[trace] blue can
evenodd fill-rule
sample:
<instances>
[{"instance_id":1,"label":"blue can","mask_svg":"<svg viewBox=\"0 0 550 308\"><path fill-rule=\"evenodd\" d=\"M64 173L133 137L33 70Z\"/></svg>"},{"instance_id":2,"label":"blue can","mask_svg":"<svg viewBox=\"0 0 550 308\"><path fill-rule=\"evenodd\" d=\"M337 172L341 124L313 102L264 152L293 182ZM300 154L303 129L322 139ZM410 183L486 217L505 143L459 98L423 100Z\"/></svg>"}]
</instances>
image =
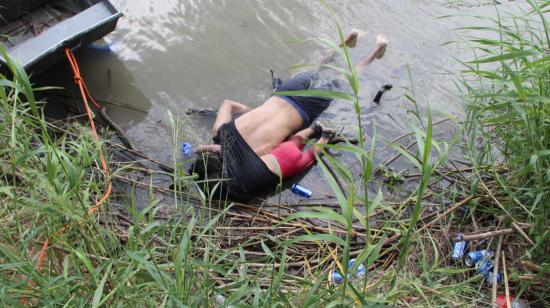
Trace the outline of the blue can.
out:
<instances>
[{"instance_id":1,"label":"blue can","mask_svg":"<svg viewBox=\"0 0 550 308\"><path fill-rule=\"evenodd\" d=\"M182 151L185 156L190 156L192 152L192 145L190 143L184 142L183 141L181 148Z\"/></svg>"},{"instance_id":2,"label":"blue can","mask_svg":"<svg viewBox=\"0 0 550 308\"><path fill-rule=\"evenodd\" d=\"M480 260L485 259L490 259L493 255L494 254L492 250L482 250L480 251L473 251L467 254L465 258L465 264L470 267L476 265Z\"/></svg>"},{"instance_id":3,"label":"blue can","mask_svg":"<svg viewBox=\"0 0 550 308\"><path fill-rule=\"evenodd\" d=\"M476 263L476 266L475 266L478 272L484 275L488 272L492 272L493 266L493 264L491 260L487 258L488 259L483 258Z\"/></svg>"},{"instance_id":4,"label":"blue can","mask_svg":"<svg viewBox=\"0 0 550 308\"><path fill-rule=\"evenodd\" d=\"M483 275L486 282L490 284L492 284L493 280L493 271L492 269L489 271L485 272L485 274ZM496 283L499 284L502 282L502 276L501 274L497 272L496 275Z\"/></svg>"},{"instance_id":5,"label":"blue can","mask_svg":"<svg viewBox=\"0 0 550 308\"><path fill-rule=\"evenodd\" d=\"M458 261L462 260L466 251L468 246L468 242L464 241L458 241L453 244L453 251L451 255L451 259Z\"/></svg>"},{"instance_id":6,"label":"blue can","mask_svg":"<svg viewBox=\"0 0 550 308\"><path fill-rule=\"evenodd\" d=\"M333 283L334 284L339 284L343 282L343 276L339 273L335 271L331 271L329 274L329 282Z\"/></svg>"},{"instance_id":7,"label":"blue can","mask_svg":"<svg viewBox=\"0 0 550 308\"><path fill-rule=\"evenodd\" d=\"M292 192L298 195L306 198L310 198L312 195L312 191L311 191L304 187L299 184L294 184L292 187Z\"/></svg>"},{"instance_id":8,"label":"blue can","mask_svg":"<svg viewBox=\"0 0 550 308\"><path fill-rule=\"evenodd\" d=\"M360 278L365 276L367 272L367 271L366 267L362 264L360 264L356 271L352 273L353 278ZM356 261L356 259L350 259L348 263L348 266L350 270L352 269Z\"/></svg>"}]
</instances>

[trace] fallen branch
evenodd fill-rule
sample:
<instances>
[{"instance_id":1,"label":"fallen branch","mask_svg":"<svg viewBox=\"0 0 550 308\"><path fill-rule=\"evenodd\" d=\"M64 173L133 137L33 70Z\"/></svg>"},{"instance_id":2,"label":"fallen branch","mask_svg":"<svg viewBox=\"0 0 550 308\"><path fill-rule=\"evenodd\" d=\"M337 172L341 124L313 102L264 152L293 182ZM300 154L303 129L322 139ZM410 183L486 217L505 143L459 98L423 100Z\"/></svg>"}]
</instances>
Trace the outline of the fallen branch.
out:
<instances>
[{"instance_id":1,"label":"fallen branch","mask_svg":"<svg viewBox=\"0 0 550 308\"><path fill-rule=\"evenodd\" d=\"M430 227L434 224L436 223L444 217L451 213L473 199L474 199L475 195L470 195L465 199L459 202L440 215L418 230L417 232L423 231L425 229Z\"/></svg>"},{"instance_id":2,"label":"fallen branch","mask_svg":"<svg viewBox=\"0 0 550 308\"><path fill-rule=\"evenodd\" d=\"M482 239L499 236L503 235L507 235L515 233L517 231L514 229L510 228L508 229L504 229L500 230L492 231L476 234L463 235L461 236L461 240L465 241L469 241ZM531 227L529 226L520 226L521 229L528 229Z\"/></svg>"}]
</instances>

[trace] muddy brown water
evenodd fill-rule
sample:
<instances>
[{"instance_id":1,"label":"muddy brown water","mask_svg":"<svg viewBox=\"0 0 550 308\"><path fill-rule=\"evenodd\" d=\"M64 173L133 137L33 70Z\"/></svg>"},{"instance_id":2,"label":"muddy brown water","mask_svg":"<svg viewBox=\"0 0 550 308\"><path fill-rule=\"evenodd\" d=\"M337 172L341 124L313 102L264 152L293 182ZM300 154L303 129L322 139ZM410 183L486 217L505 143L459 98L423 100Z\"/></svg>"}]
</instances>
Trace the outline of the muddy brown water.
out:
<instances>
[{"instance_id":1,"label":"muddy brown water","mask_svg":"<svg viewBox=\"0 0 550 308\"><path fill-rule=\"evenodd\" d=\"M332 15L318 0L204 0L114 0L126 15L120 20L117 30L105 38L112 52L85 50L77 54L84 76L92 92L99 99L130 107L107 105L110 116L125 129L135 147L161 161L171 163L171 128L166 115L169 111L184 122L179 140L195 144L209 142L212 117L188 116L184 112L190 108L217 108L226 97L256 107L271 94L270 68L284 79L293 73L292 66L316 63L324 47L317 42L296 43L303 39L315 37L338 38ZM329 0L345 32L353 28L360 29L359 45L351 51L352 60L358 61L369 52L378 33L386 33L391 43L383 59L375 61L360 78L360 93L365 127L371 137L375 125L377 138L376 163L383 161L395 152L386 147L386 142L411 130L419 123L410 111L416 108L404 96L414 88L420 111L425 114L427 106L431 107L435 120L450 116L460 119L463 115L463 108L455 84L456 72L460 67L455 58L470 58L472 53L448 42L462 39L462 32L451 30L480 22L469 16L493 16L495 11L494 5L477 5L478 1L407 1L403 0L365 1ZM336 101L322 117L335 128L343 128L345 133L354 134L357 121L351 102ZM316 167L299 181L314 192L314 199L324 199L332 193L321 178L320 170ZM381 85L394 84L393 90L385 94L379 107L371 102ZM50 80L55 85L68 86L72 80L65 68L58 69L59 80ZM453 133L452 125L441 125L436 130L436 139L448 139ZM503 11L518 11L518 1L502 1L498 8ZM290 202L299 202L288 190L282 194ZM359 173L355 163L350 163L349 167ZM455 17L439 18L448 14Z\"/></svg>"}]
</instances>

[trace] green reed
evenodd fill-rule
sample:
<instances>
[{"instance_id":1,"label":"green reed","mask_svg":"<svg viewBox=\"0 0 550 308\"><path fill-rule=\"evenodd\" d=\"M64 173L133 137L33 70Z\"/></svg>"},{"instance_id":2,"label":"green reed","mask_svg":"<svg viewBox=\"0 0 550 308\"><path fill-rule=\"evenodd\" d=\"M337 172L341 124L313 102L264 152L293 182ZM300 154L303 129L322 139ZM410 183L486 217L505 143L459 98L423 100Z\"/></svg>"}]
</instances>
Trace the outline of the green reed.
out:
<instances>
[{"instance_id":1,"label":"green reed","mask_svg":"<svg viewBox=\"0 0 550 308\"><path fill-rule=\"evenodd\" d=\"M363 173L358 181L349 168L326 152L319 165L338 202L336 210L320 204L280 219L279 224L313 218L341 228L346 232L305 230L303 235L279 238L266 233L228 245L220 237L232 235L215 231L215 227L232 227L227 215L237 206L227 201L218 206L211 196L195 189L196 183L175 162L172 177L176 183L171 195L179 198L172 216L159 221L161 200L155 198L151 184L148 205L138 212L133 195L129 200L115 198L99 212L100 219L88 216L87 211L102 192L105 180L97 167L99 148L85 127L78 125L59 127L45 121L28 76L16 62L9 62L14 78L0 78L0 297L1 306L19 306L22 300L36 306L167 306L171 307L282 306L367 306L379 303L408 305L411 298L417 306L486 305L478 276L468 277L468 269L450 266L446 256L448 249L432 232L416 232L428 184L441 179L435 169L443 164L449 151L448 144L434 141L432 117L428 110L427 122L413 132L418 147L414 153L398 145L392 147L421 172L419 185L411 192L412 208L407 201L398 207L390 206L381 190L369 196L368 185L374 181L372 164L376 138L367 146L358 100L359 81L347 51L329 40L319 39L322 44L334 49L347 65L339 69L350 84L354 94L315 91L288 94L333 97L346 100L356 108L359 144L329 145L327 149L353 153ZM544 15L549 6L543 2L532 2L532 15L539 16L541 26L520 27L533 18L518 18L512 27L499 22L487 31L497 31L503 39L494 41L483 38L475 41L486 54L471 62L465 73L476 78L466 82L470 110L466 127L471 145L471 157L479 169L490 167L499 184L501 203L515 219L541 225L547 215L549 154L548 149L548 32ZM358 283L347 281L338 287L327 284L327 272L335 268L346 276L362 263L367 267L380 266L379 261L398 251L398 265L383 272L375 270ZM316 244L318 267L298 275L285 271L303 242ZM348 268L355 223L365 229L365 245L357 251L355 268ZM35 270L37 251L47 237L52 241L42 271ZM178 135L183 126L172 116L173 160L177 158ZM538 245L531 252L539 256L549 233L531 233ZM454 187L438 196L443 200L453 200L464 192ZM511 177L505 177L497 167L499 157L506 158ZM369 218L383 212L385 220L375 228L369 228ZM421 109L413 93L407 96L415 106L416 116L420 118ZM393 233L402 238L387 248L383 244ZM125 169L113 166L113 177L124 175ZM489 62L499 64L498 69L487 69L482 66ZM128 211L126 219L119 219L121 208ZM62 234L55 233L66 224L69 228ZM343 44L342 28L337 24L338 34ZM479 136L483 146L473 147ZM251 258L251 247L260 247ZM498 152L490 150L497 140ZM409 267L411 261L418 269Z\"/></svg>"},{"instance_id":2,"label":"green reed","mask_svg":"<svg viewBox=\"0 0 550 308\"><path fill-rule=\"evenodd\" d=\"M507 224L513 221L532 223L537 227L530 231L536 242L532 252L543 260L548 260L544 251L549 235L546 226L549 215L548 208L550 197L550 59L548 52L550 46L548 21L545 15L548 11L550 2L529 0L530 10L519 16L504 16L489 20L492 25L473 29L496 34L498 39L474 38L470 41L475 49L476 58L466 63L467 68L463 73L465 77L465 94L468 100L466 130L468 135L470 155L478 170L488 167L497 182L498 202L502 205L496 210L506 217ZM483 178L479 177L478 181L483 182ZM503 175L502 169L507 170Z\"/></svg>"}]
</instances>

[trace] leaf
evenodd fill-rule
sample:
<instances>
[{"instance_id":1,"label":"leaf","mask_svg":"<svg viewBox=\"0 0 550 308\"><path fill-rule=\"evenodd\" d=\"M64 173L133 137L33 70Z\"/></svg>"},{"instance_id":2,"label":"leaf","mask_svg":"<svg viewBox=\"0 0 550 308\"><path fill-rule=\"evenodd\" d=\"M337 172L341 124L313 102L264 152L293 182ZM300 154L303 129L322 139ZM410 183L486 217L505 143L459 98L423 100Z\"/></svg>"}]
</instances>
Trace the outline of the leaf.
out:
<instances>
[{"instance_id":1,"label":"leaf","mask_svg":"<svg viewBox=\"0 0 550 308\"><path fill-rule=\"evenodd\" d=\"M496 62L508 60L513 59L522 58L530 56L537 56L542 55L539 51L533 50L527 50L525 51L517 51L486 58L484 58L468 62L469 63L481 64L484 63Z\"/></svg>"},{"instance_id":2,"label":"leaf","mask_svg":"<svg viewBox=\"0 0 550 308\"><path fill-rule=\"evenodd\" d=\"M393 148L404 156L420 170L422 170L422 166L421 163L418 158L417 158L411 154L410 153L409 151L403 148L399 145L392 144L391 147Z\"/></svg>"},{"instance_id":3,"label":"leaf","mask_svg":"<svg viewBox=\"0 0 550 308\"><path fill-rule=\"evenodd\" d=\"M502 65L505 70L510 76L516 89L518 95L521 101L525 101L526 96L525 93L522 83L519 77L516 72L511 69L506 63L502 62Z\"/></svg>"},{"instance_id":4,"label":"leaf","mask_svg":"<svg viewBox=\"0 0 550 308\"><path fill-rule=\"evenodd\" d=\"M99 307L100 302L103 292L104 286L110 272L113 265L113 262L111 262L106 270L104 275L98 286L95 291L94 294L92 305L93 308L95 308Z\"/></svg>"},{"instance_id":5,"label":"leaf","mask_svg":"<svg viewBox=\"0 0 550 308\"><path fill-rule=\"evenodd\" d=\"M280 224L283 224L295 219L302 218L311 218L324 220L328 220L338 222L345 226L347 225L347 221L345 217L329 209L318 207L320 208L309 208L312 209L316 209L316 211L303 211L295 213L289 216L283 220Z\"/></svg>"},{"instance_id":6,"label":"leaf","mask_svg":"<svg viewBox=\"0 0 550 308\"><path fill-rule=\"evenodd\" d=\"M273 92L273 95L296 97L309 97L332 98L337 98L352 101L356 99L349 94L344 92L335 91L317 90L304 90L302 91L279 91Z\"/></svg>"},{"instance_id":7,"label":"leaf","mask_svg":"<svg viewBox=\"0 0 550 308\"><path fill-rule=\"evenodd\" d=\"M273 259L275 258L275 257L273 253L269 247L265 244L263 240L261 240L261 246L263 250L267 255Z\"/></svg>"},{"instance_id":8,"label":"leaf","mask_svg":"<svg viewBox=\"0 0 550 308\"><path fill-rule=\"evenodd\" d=\"M87 269L89 273L92 277L93 278L95 283L97 284L98 283L95 270L92 265L90 261L86 255L78 249L79 250L72 249L73 253L80 259Z\"/></svg>"},{"instance_id":9,"label":"leaf","mask_svg":"<svg viewBox=\"0 0 550 308\"><path fill-rule=\"evenodd\" d=\"M318 159L318 164L321 168L323 172L324 176L328 183L331 188L335 194L339 203L339 205L342 211L342 215L347 218L345 219L351 218L351 214L348 207L348 201L340 187L336 181L334 177L325 164L322 160ZM348 221L347 224L351 224L351 221Z\"/></svg>"},{"instance_id":10,"label":"leaf","mask_svg":"<svg viewBox=\"0 0 550 308\"><path fill-rule=\"evenodd\" d=\"M374 264L374 263L378 258L380 254L380 252L385 241L387 236L388 235L384 233L380 238L377 244L369 255L369 256L366 263L366 267L368 267Z\"/></svg>"},{"instance_id":11,"label":"leaf","mask_svg":"<svg viewBox=\"0 0 550 308\"><path fill-rule=\"evenodd\" d=\"M330 234L313 234L309 235L304 235L295 237L285 242L285 246L289 246L295 243L300 242L313 241L311 242L322 241L330 242L343 246L345 246L345 241L340 238L334 235Z\"/></svg>"}]
</instances>

